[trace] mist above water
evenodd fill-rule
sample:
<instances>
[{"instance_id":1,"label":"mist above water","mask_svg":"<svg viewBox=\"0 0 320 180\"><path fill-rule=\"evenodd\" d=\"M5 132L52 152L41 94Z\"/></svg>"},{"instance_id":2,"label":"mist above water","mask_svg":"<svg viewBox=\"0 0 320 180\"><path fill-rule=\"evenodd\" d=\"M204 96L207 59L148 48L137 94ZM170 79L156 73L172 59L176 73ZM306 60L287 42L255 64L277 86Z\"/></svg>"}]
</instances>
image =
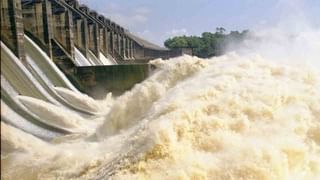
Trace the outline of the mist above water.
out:
<instances>
[{"instance_id":1,"label":"mist above water","mask_svg":"<svg viewBox=\"0 0 320 180\"><path fill-rule=\"evenodd\" d=\"M234 44L231 42L227 48L228 51L233 51L246 56L255 54L279 63L284 63L288 65L292 64L306 66L314 66L320 69L320 19L317 17L313 17L305 8L307 1L295 0L278 0L272 9L277 16L271 15L273 18L261 25L257 25L251 29L245 41L240 44Z\"/></svg>"}]
</instances>

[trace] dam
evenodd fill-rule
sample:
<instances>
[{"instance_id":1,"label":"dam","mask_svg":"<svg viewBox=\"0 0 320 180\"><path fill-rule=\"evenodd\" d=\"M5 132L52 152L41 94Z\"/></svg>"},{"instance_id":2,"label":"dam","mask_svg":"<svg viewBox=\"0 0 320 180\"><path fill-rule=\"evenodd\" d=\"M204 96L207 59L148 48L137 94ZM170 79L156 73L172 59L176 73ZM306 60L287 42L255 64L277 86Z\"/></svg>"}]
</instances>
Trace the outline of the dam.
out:
<instances>
[{"instance_id":1,"label":"dam","mask_svg":"<svg viewBox=\"0 0 320 180\"><path fill-rule=\"evenodd\" d=\"M291 62L296 57L313 65L297 64L283 63L275 56L268 56L272 48L272 43L257 45L255 39L270 40L272 36L249 39L246 45L250 49L261 48L247 54L242 51L231 52L222 56L205 59L192 56L192 50L187 48L168 49L158 46L139 37L102 15L75 0L1 0L1 179L7 180L14 179L30 180L37 179L83 179L87 180L114 179L118 180L135 179L212 179L223 180L230 179L271 180L306 179L315 180L320 178L320 67L312 64L320 58L320 41L320 31L306 31L289 37L290 43L283 45L277 40L274 47L287 49L291 54L285 57ZM299 56L292 52L297 44L305 46L298 51L309 52Z\"/></svg>"},{"instance_id":2,"label":"dam","mask_svg":"<svg viewBox=\"0 0 320 180\"><path fill-rule=\"evenodd\" d=\"M85 114L93 114L67 101L53 90L54 87L63 87L77 92L81 91L95 98L103 98L109 92L120 94L147 78L153 68L147 61L158 58L166 59L182 55L182 49L171 50L157 46L135 35L112 21L74 0L43 0L6 0L1 2L1 65L2 103L21 119L28 117L28 123L41 126L28 111L13 97L17 95L29 96L53 103ZM16 125L22 126L19 121Z\"/></svg>"},{"instance_id":3,"label":"dam","mask_svg":"<svg viewBox=\"0 0 320 180\"><path fill-rule=\"evenodd\" d=\"M23 62L30 60L36 56L36 54L26 54L36 50L41 52L43 56L50 59L78 88L90 94L89 89L94 89L93 84L104 84L98 81L96 76L104 76L96 72L103 66L110 66L104 68L115 73L123 68L138 72L137 75L136 80L142 80L150 68L146 63L152 59L161 58L166 59L179 56L188 51L181 49L171 50L157 46L131 33L127 30L101 15L84 5L79 5L78 1L35 1L31 0L13 1L9 0L2 2L1 14L2 20L2 30L1 37L2 41L14 54L18 58ZM113 74L114 77L102 77L109 79L115 79L121 75L126 76L126 73ZM129 86L125 85L122 88L118 86L118 90L128 90ZM23 44L28 42L28 46ZM127 82L132 84L136 82ZM113 91L111 88L107 91ZM138 74L140 72L145 72L141 74Z\"/></svg>"}]
</instances>

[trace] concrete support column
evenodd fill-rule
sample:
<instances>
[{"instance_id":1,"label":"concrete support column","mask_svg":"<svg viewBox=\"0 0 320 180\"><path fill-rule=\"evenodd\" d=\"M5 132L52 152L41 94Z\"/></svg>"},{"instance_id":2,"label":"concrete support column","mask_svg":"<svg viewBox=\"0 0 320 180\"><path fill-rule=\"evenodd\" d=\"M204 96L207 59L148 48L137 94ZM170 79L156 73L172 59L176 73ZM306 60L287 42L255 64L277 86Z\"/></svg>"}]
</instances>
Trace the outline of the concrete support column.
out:
<instances>
[{"instance_id":1,"label":"concrete support column","mask_svg":"<svg viewBox=\"0 0 320 180\"><path fill-rule=\"evenodd\" d=\"M130 39L128 38L126 38L126 45L125 43L126 47L125 49L126 49L125 53L126 51L126 55L127 59L130 59L130 54L129 43Z\"/></svg>"},{"instance_id":2,"label":"concrete support column","mask_svg":"<svg viewBox=\"0 0 320 180\"><path fill-rule=\"evenodd\" d=\"M73 17L74 27L73 26L74 42L75 46L80 50L85 57L88 57L88 47L87 43L88 39L88 30L87 23L86 19L82 18L77 18Z\"/></svg>"},{"instance_id":3,"label":"concrete support column","mask_svg":"<svg viewBox=\"0 0 320 180\"><path fill-rule=\"evenodd\" d=\"M126 48L125 49L126 45L125 47L126 41L126 39L124 35L122 35L121 38L121 49L120 53L121 51L121 55L125 60L126 58L126 52L125 54Z\"/></svg>"},{"instance_id":4,"label":"concrete support column","mask_svg":"<svg viewBox=\"0 0 320 180\"><path fill-rule=\"evenodd\" d=\"M131 49L130 45L131 39L128 38L127 41L127 48L128 58L131 60L132 59L131 54Z\"/></svg>"},{"instance_id":5,"label":"concrete support column","mask_svg":"<svg viewBox=\"0 0 320 180\"><path fill-rule=\"evenodd\" d=\"M128 39L129 38L125 37L124 50L124 52L126 59L129 59L128 53L128 49L127 42L128 44Z\"/></svg>"},{"instance_id":6,"label":"concrete support column","mask_svg":"<svg viewBox=\"0 0 320 180\"><path fill-rule=\"evenodd\" d=\"M76 19L74 16L73 18L73 26L74 24L73 28L74 42L75 46L79 49L81 49L81 44L82 46L81 41L81 19Z\"/></svg>"},{"instance_id":7,"label":"concrete support column","mask_svg":"<svg viewBox=\"0 0 320 180\"><path fill-rule=\"evenodd\" d=\"M74 56L74 51L73 30L73 23L72 16L71 12L66 9L60 5L58 4L52 4L52 9L53 15L52 13L53 19L54 28L53 39L59 44L56 44L62 48L69 55L73 58Z\"/></svg>"},{"instance_id":8,"label":"concrete support column","mask_svg":"<svg viewBox=\"0 0 320 180\"><path fill-rule=\"evenodd\" d=\"M110 49L109 44L109 35L108 31L110 31L106 28L104 28L105 42L105 48L106 56L109 52L109 47Z\"/></svg>"},{"instance_id":9,"label":"concrete support column","mask_svg":"<svg viewBox=\"0 0 320 180\"><path fill-rule=\"evenodd\" d=\"M90 25L89 23L89 37L90 41L89 42L89 48L98 59L99 57L99 48L100 50L99 45L99 28L97 24L93 22L92 21Z\"/></svg>"},{"instance_id":10,"label":"concrete support column","mask_svg":"<svg viewBox=\"0 0 320 180\"><path fill-rule=\"evenodd\" d=\"M107 32L108 30L106 28L102 27L101 26L99 30L100 40L100 50L106 57L108 53L108 32Z\"/></svg>"},{"instance_id":11,"label":"concrete support column","mask_svg":"<svg viewBox=\"0 0 320 180\"><path fill-rule=\"evenodd\" d=\"M112 55L110 56L114 56L114 51L113 53L114 47L114 42L113 44L114 40L113 32L110 28L108 31L108 45L109 43L108 47L109 53Z\"/></svg>"},{"instance_id":12,"label":"concrete support column","mask_svg":"<svg viewBox=\"0 0 320 180\"><path fill-rule=\"evenodd\" d=\"M74 49L73 34L73 30L72 32L73 26L72 15L70 11L67 10L65 13L65 24L66 30L65 28L66 37L65 35L66 39L66 43L67 49L72 58L74 58Z\"/></svg>"},{"instance_id":13,"label":"concrete support column","mask_svg":"<svg viewBox=\"0 0 320 180\"><path fill-rule=\"evenodd\" d=\"M24 40L24 31L22 14L21 1L19 0L1 0L1 6L0 10L1 18L1 41L9 47L15 55L23 61L25 60L25 56L23 44Z\"/></svg>"},{"instance_id":14,"label":"concrete support column","mask_svg":"<svg viewBox=\"0 0 320 180\"><path fill-rule=\"evenodd\" d=\"M118 41L117 46L118 44L117 48L117 52L121 55L121 40L122 38L120 34L117 34L118 37L117 38Z\"/></svg>"},{"instance_id":15,"label":"concrete support column","mask_svg":"<svg viewBox=\"0 0 320 180\"><path fill-rule=\"evenodd\" d=\"M51 39L53 38L53 34L52 29L53 31L52 24L52 13L51 2L48 1L50 0L44 0L42 3L43 18L43 22L44 38L43 37L44 42L47 46L46 52L52 60L52 48Z\"/></svg>"},{"instance_id":16,"label":"concrete support column","mask_svg":"<svg viewBox=\"0 0 320 180\"><path fill-rule=\"evenodd\" d=\"M87 42L89 42L88 26L88 24L87 19L83 18L82 20L81 27L81 43L83 46L83 54L86 56L84 57L88 57L89 46Z\"/></svg>"},{"instance_id":17,"label":"concrete support column","mask_svg":"<svg viewBox=\"0 0 320 180\"><path fill-rule=\"evenodd\" d=\"M118 36L116 32L113 32L113 53L115 53L115 51L119 50L117 49L118 45Z\"/></svg>"},{"instance_id":18,"label":"concrete support column","mask_svg":"<svg viewBox=\"0 0 320 180\"><path fill-rule=\"evenodd\" d=\"M45 0L41 1L36 1L32 3L22 4L22 8L24 27L26 34L41 47L41 49L45 51L49 57L52 57L52 47L51 43L52 35L52 23L51 4L48 0Z\"/></svg>"},{"instance_id":19,"label":"concrete support column","mask_svg":"<svg viewBox=\"0 0 320 180\"><path fill-rule=\"evenodd\" d=\"M132 40L130 42L130 49L131 59L134 59L135 56L134 51L134 44Z\"/></svg>"}]
</instances>

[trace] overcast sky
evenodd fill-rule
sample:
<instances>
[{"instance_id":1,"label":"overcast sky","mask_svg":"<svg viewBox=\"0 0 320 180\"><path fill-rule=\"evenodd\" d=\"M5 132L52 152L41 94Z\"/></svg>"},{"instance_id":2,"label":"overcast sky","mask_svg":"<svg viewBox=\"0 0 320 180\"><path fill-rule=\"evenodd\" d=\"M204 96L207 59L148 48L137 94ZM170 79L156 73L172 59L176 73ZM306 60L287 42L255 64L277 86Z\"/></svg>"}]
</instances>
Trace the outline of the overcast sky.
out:
<instances>
[{"instance_id":1,"label":"overcast sky","mask_svg":"<svg viewBox=\"0 0 320 180\"><path fill-rule=\"evenodd\" d=\"M294 24L301 20L317 28L320 28L320 0L80 0L80 2L85 4L91 8L102 14L136 34L157 44L163 46L163 41L169 37L180 35L198 35L205 31L215 32L216 27L223 27L228 30L237 30L241 31L245 29L249 29L253 30L261 28L271 27L281 22L287 21Z\"/></svg>"}]
</instances>

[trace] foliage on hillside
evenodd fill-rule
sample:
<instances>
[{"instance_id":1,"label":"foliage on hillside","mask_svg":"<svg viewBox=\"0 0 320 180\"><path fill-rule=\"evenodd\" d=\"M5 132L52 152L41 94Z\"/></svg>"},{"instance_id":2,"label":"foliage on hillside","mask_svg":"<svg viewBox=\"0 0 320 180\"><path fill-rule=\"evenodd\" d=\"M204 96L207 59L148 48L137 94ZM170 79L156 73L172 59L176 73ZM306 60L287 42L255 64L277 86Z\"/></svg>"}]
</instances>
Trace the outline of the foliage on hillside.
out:
<instances>
[{"instance_id":1,"label":"foliage on hillside","mask_svg":"<svg viewBox=\"0 0 320 180\"><path fill-rule=\"evenodd\" d=\"M237 31L231 31L231 32L227 34L225 29L221 27L220 28L216 28L216 32L212 33L213 32L206 32L202 33L201 37L197 36L179 36L167 39L164 44L167 48L171 49L180 48L193 48L193 54L196 56L204 58L221 55L225 53L227 48L226 47L232 43L233 45L236 44L240 44L245 39L249 32L248 30L245 30L241 32Z\"/></svg>"}]
</instances>

